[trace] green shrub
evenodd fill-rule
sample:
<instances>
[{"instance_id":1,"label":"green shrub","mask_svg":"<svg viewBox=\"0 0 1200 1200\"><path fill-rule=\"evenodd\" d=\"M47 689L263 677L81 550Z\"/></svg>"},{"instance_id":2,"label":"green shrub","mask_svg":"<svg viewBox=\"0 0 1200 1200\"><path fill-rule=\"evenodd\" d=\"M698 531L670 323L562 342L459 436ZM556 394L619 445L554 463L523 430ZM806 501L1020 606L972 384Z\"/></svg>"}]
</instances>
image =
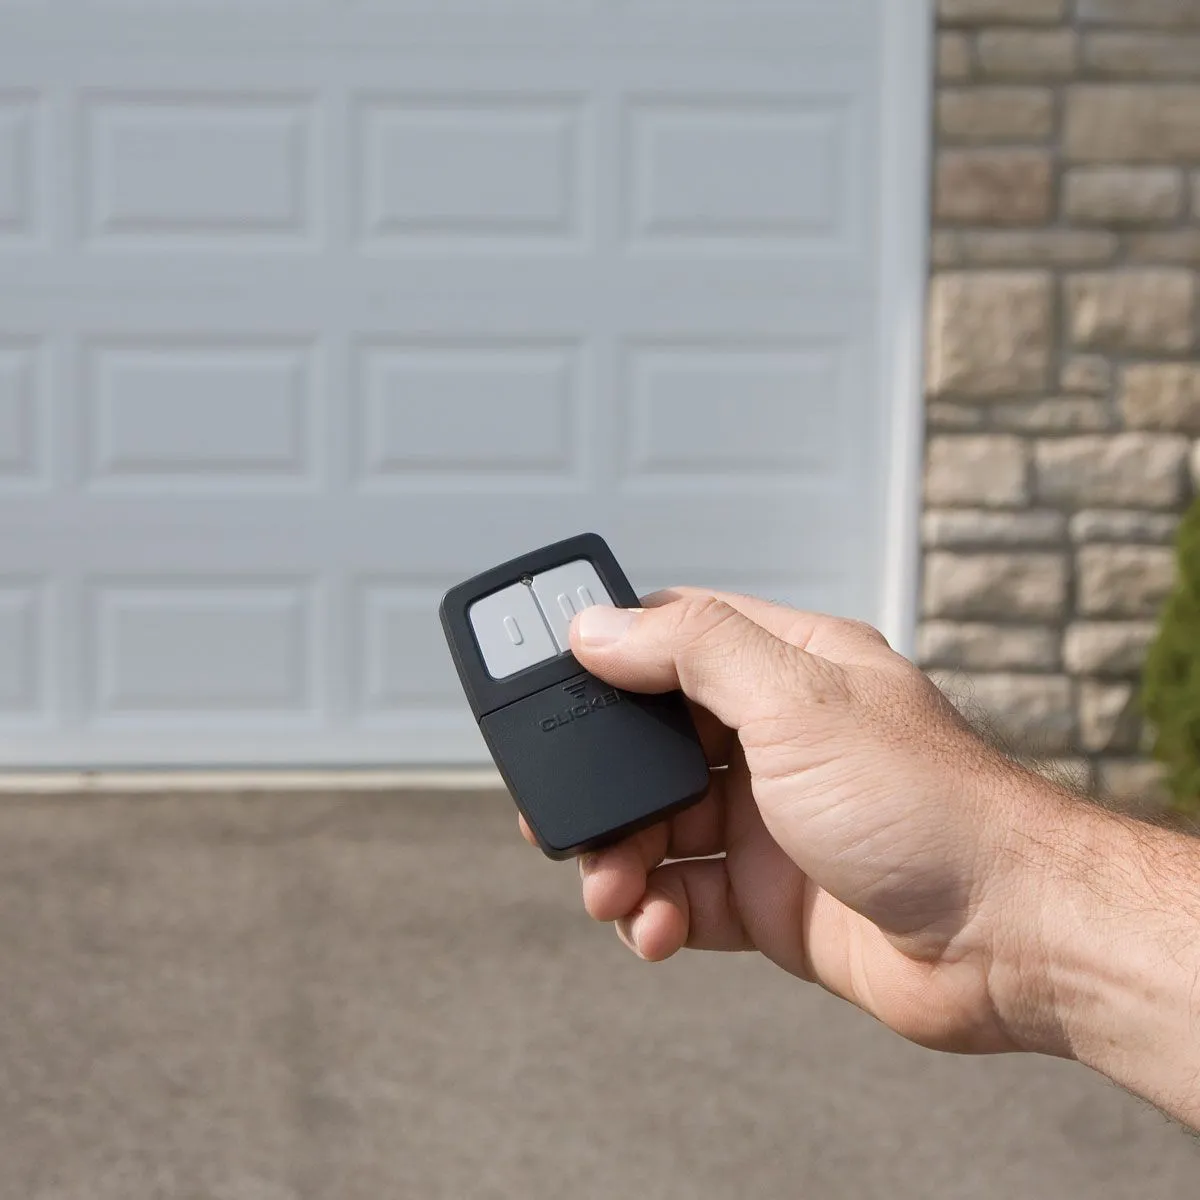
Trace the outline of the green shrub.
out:
<instances>
[{"instance_id":1,"label":"green shrub","mask_svg":"<svg viewBox=\"0 0 1200 1200\"><path fill-rule=\"evenodd\" d=\"M1200 497L1182 520L1176 543L1177 567L1175 587L1163 610L1157 634L1148 655L1142 685L1142 709L1154 734L1153 754L1165 767L1174 805L1181 813L1200 815Z\"/></svg>"}]
</instances>

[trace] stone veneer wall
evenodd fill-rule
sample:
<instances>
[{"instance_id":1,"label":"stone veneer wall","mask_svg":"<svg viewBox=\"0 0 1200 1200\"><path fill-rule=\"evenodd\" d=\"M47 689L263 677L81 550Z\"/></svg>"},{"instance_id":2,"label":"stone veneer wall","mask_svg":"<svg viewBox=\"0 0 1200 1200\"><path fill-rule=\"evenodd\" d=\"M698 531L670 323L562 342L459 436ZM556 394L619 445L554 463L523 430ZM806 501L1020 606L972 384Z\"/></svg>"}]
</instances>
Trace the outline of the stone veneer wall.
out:
<instances>
[{"instance_id":1,"label":"stone veneer wall","mask_svg":"<svg viewBox=\"0 0 1200 1200\"><path fill-rule=\"evenodd\" d=\"M1158 609L1173 579L1172 537L1200 466L1200 378L1197 287L1200 270L1200 0L939 0L934 207L927 377L928 440L920 661L954 695L964 694L1022 754L1064 760L1082 782L1124 799L1153 798L1158 774L1139 752L1145 741L1134 702L1137 679Z\"/></svg>"}]
</instances>

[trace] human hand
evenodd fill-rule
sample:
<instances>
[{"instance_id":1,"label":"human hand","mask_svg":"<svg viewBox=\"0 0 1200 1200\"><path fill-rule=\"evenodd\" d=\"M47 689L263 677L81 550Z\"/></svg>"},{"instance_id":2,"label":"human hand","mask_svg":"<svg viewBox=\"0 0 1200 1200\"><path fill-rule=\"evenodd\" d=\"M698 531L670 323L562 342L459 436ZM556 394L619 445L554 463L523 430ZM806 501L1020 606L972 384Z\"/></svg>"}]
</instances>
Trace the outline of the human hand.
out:
<instances>
[{"instance_id":1,"label":"human hand","mask_svg":"<svg viewBox=\"0 0 1200 1200\"><path fill-rule=\"evenodd\" d=\"M706 798L670 821L580 860L584 903L592 918L616 922L621 939L646 960L663 960L682 948L759 951L786 970L849 1000L917 1043L946 1050L985 1052L1019 1048L994 1002L994 973L1010 971L1011 907L1037 901L1013 876L1014 838L1032 779L975 735L929 680L866 625L791 610L752 598L681 589L647 598L645 610L588 609L573 623L572 648L584 667L609 683L638 693L681 689L690 701L713 773Z\"/></svg>"}]
</instances>

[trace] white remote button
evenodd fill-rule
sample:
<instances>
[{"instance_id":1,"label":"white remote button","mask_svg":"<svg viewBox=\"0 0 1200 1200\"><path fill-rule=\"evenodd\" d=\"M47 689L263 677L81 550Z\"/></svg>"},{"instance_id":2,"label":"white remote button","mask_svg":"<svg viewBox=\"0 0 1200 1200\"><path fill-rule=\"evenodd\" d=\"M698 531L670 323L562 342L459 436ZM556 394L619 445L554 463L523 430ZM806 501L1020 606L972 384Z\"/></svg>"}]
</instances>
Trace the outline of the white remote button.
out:
<instances>
[{"instance_id":1,"label":"white remote button","mask_svg":"<svg viewBox=\"0 0 1200 1200\"><path fill-rule=\"evenodd\" d=\"M467 613L485 665L491 677L498 680L557 656L558 651L531 591L526 584L514 584L473 603Z\"/></svg>"},{"instance_id":2,"label":"white remote button","mask_svg":"<svg viewBox=\"0 0 1200 1200\"><path fill-rule=\"evenodd\" d=\"M573 616L585 608L595 605L613 606L613 601L590 561L579 559L534 576L532 587L560 650L569 651L569 627Z\"/></svg>"}]
</instances>

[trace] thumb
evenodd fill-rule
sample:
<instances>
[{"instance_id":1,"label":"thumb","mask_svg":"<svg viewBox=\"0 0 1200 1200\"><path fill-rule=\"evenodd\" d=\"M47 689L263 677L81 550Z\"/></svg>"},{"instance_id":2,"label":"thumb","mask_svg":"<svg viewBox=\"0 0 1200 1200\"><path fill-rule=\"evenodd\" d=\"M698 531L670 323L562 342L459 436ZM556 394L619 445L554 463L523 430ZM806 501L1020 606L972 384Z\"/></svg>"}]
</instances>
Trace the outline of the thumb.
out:
<instances>
[{"instance_id":1,"label":"thumb","mask_svg":"<svg viewBox=\"0 0 1200 1200\"><path fill-rule=\"evenodd\" d=\"M582 665L607 682L634 692L657 693L678 689L734 730L760 718L780 715L785 706L807 698L813 682L813 667L809 654L771 634L721 598L695 593L673 602L646 610L594 606L576 615L571 628L571 648Z\"/></svg>"}]
</instances>

